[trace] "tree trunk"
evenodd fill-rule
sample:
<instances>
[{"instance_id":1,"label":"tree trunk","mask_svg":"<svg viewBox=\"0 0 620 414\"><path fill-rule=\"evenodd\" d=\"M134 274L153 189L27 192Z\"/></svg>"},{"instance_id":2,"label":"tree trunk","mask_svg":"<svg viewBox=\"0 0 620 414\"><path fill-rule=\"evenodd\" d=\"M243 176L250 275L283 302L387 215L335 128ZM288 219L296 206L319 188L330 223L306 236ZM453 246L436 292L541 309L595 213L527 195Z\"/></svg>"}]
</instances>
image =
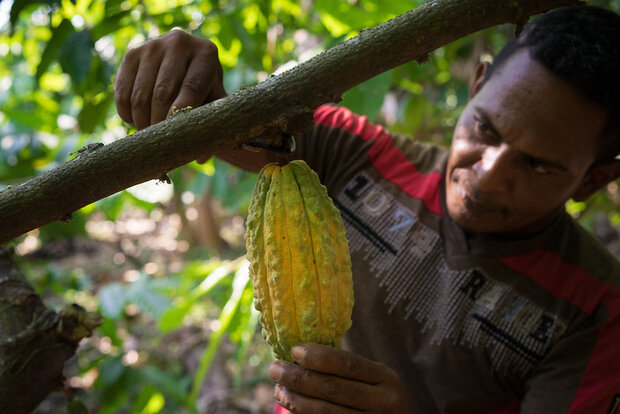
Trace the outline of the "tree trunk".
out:
<instances>
[{"instance_id":1,"label":"tree trunk","mask_svg":"<svg viewBox=\"0 0 620 414\"><path fill-rule=\"evenodd\" d=\"M363 31L357 36L292 69L250 88L243 89L227 97L191 111L183 111L169 119L108 145L86 149L74 159L38 177L0 193L0 243L4 243L28 231L57 220L69 220L73 211L131 186L153 179L167 180L166 172L193 161L199 154L210 153L219 148L236 148L245 142L259 138L273 139L284 133L297 134L310 124L313 109L324 103L337 102L345 91L374 76L412 60L423 61L431 51L464 36L488 27L505 23L523 24L530 15L546 11L555 7L580 4L579 0L434 0L374 28Z\"/></svg>"},{"instance_id":2,"label":"tree trunk","mask_svg":"<svg viewBox=\"0 0 620 414\"><path fill-rule=\"evenodd\" d=\"M15 414L30 413L51 391L64 389L63 372L65 361L72 357L81 339L90 335L95 327L101 324L101 316L88 312L76 305L69 306L59 313L55 313L44 306L40 298L16 266L12 258L12 252L0 247L0 412Z\"/></svg>"}]
</instances>

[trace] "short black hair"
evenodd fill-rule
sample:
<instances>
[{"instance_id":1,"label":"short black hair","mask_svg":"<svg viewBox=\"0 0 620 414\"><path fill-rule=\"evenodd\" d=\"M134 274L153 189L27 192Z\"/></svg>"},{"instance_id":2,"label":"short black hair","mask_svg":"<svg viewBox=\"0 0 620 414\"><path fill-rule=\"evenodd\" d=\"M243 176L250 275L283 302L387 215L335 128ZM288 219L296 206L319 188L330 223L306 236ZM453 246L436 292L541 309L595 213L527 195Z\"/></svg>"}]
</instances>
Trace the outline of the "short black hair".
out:
<instances>
[{"instance_id":1,"label":"short black hair","mask_svg":"<svg viewBox=\"0 0 620 414\"><path fill-rule=\"evenodd\" d=\"M608 111L609 121L600 139L596 163L600 164L613 160L620 152L620 16L613 12L602 8L591 6L573 6L556 9L542 15L526 25L520 35L506 44L496 57L485 75L485 81L490 78L494 70L500 66L519 49L528 47L530 57L540 63L551 72L571 85L582 95Z\"/></svg>"}]
</instances>

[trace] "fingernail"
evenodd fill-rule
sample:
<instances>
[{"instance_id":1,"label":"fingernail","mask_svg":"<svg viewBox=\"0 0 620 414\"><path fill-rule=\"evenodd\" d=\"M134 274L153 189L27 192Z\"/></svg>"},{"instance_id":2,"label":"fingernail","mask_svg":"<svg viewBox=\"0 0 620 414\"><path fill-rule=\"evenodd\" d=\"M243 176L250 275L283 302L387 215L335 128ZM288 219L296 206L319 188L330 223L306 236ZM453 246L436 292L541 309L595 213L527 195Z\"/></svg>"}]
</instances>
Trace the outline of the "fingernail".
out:
<instances>
[{"instance_id":1,"label":"fingernail","mask_svg":"<svg viewBox=\"0 0 620 414\"><path fill-rule=\"evenodd\" d=\"M300 361L304 359L306 355L306 350L305 346L300 345L296 345L291 348L291 353L293 357L296 361Z\"/></svg>"},{"instance_id":2,"label":"fingernail","mask_svg":"<svg viewBox=\"0 0 620 414\"><path fill-rule=\"evenodd\" d=\"M282 389L280 385L281 384L276 384L274 388L274 397L277 401L281 401L282 397Z\"/></svg>"},{"instance_id":3,"label":"fingernail","mask_svg":"<svg viewBox=\"0 0 620 414\"><path fill-rule=\"evenodd\" d=\"M268 369L268 373L269 375L274 381L278 381L281 377L283 372L283 367L278 364L277 362L271 364Z\"/></svg>"}]
</instances>

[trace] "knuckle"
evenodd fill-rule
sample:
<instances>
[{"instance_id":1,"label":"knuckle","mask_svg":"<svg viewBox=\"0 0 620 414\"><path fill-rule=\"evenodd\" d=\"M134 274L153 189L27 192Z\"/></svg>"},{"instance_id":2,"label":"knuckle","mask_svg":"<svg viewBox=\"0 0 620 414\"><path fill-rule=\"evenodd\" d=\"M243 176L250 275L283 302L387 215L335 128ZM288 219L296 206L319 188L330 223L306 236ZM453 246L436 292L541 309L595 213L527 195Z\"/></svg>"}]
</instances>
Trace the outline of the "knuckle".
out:
<instances>
[{"instance_id":1,"label":"knuckle","mask_svg":"<svg viewBox=\"0 0 620 414\"><path fill-rule=\"evenodd\" d=\"M217 47L214 43L210 41L205 39L201 39L201 43L200 47L196 49L195 58L201 61L206 62L216 62L219 67L219 52Z\"/></svg>"},{"instance_id":2,"label":"knuckle","mask_svg":"<svg viewBox=\"0 0 620 414\"><path fill-rule=\"evenodd\" d=\"M286 408L290 411L295 412L298 408L298 402L295 397L295 396L290 393L286 391L284 391L281 395L279 402L280 405Z\"/></svg>"},{"instance_id":3,"label":"knuckle","mask_svg":"<svg viewBox=\"0 0 620 414\"><path fill-rule=\"evenodd\" d=\"M123 103L129 101L131 98L131 92L129 88L123 83L119 82L117 82L114 87L114 94L117 102L121 102Z\"/></svg>"},{"instance_id":4,"label":"knuckle","mask_svg":"<svg viewBox=\"0 0 620 414\"><path fill-rule=\"evenodd\" d=\"M171 30L170 32L165 35L167 41L171 43L173 46L177 46L184 43L189 39L191 38L191 35L190 35L182 30Z\"/></svg>"},{"instance_id":5,"label":"knuckle","mask_svg":"<svg viewBox=\"0 0 620 414\"><path fill-rule=\"evenodd\" d=\"M141 88L137 88L132 92L131 96L131 100L132 106L143 106L150 102L150 93L148 93L145 89Z\"/></svg>"},{"instance_id":6,"label":"knuckle","mask_svg":"<svg viewBox=\"0 0 620 414\"><path fill-rule=\"evenodd\" d=\"M343 385L340 381L335 380L332 378L328 378L322 382L321 386L322 390L321 389L322 395L328 398L332 398L339 395L341 395L345 392Z\"/></svg>"},{"instance_id":7,"label":"knuckle","mask_svg":"<svg viewBox=\"0 0 620 414\"><path fill-rule=\"evenodd\" d=\"M199 43L200 41L201 47L201 51L207 55L210 56L214 55L217 56L218 50L217 46L211 41L207 39L196 38Z\"/></svg>"},{"instance_id":8,"label":"knuckle","mask_svg":"<svg viewBox=\"0 0 620 414\"><path fill-rule=\"evenodd\" d=\"M139 60L141 51L144 46L140 46L142 47L135 47L126 51L125 55L123 59L123 60L128 63L132 63L138 60Z\"/></svg>"},{"instance_id":9,"label":"knuckle","mask_svg":"<svg viewBox=\"0 0 620 414\"><path fill-rule=\"evenodd\" d=\"M204 92L206 88L206 83L203 78L195 77L189 77L189 78L183 80L183 88L197 94Z\"/></svg>"},{"instance_id":10,"label":"knuckle","mask_svg":"<svg viewBox=\"0 0 620 414\"><path fill-rule=\"evenodd\" d=\"M288 382L293 386L299 386L307 382L310 376L310 370L295 368L290 374L290 378Z\"/></svg>"},{"instance_id":11,"label":"knuckle","mask_svg":"<svg viewBox=\"0 0 620 414\"><path fill-rule=\"evenodd\" d=\"M154 87L153 92L152 99L155 103L166 104L172 101L174 92L173 88L170 84L166 82L167 83L159 83Z\"/></svg>"},{"instance_id":12,"label":"knuckle","mask_svg":"<svg viewBox=\"0 0 620 414\"><path fill-rule=\"evenodd\" d=\"M364 368L362 362L356 359L350 358L344 359L344 365L343 369L345 374L349 377L356 378L363 373Z\"/></svg>"}]
</instances>

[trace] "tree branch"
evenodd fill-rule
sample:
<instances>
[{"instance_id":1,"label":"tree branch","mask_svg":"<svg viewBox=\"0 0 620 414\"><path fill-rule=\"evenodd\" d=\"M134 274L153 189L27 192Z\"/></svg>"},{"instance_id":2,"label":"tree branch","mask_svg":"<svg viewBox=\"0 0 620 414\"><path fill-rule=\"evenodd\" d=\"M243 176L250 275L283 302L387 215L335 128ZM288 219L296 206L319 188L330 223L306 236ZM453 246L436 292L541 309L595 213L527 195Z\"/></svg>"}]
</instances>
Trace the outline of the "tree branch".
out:
<instances>
[{"instance_id":1,"label":"tree branch","mask_svg":"<svg viewBox=\"0 0 620 414\"><path fill-rule=\"evenodd\" d=\"M414 60L422 61L435 49L481 29L505 23L522 24L524 17L562 6L580 4L579 0L434 0L376 27L363 31L357 36L286 72L220 100L191 111L186 111L116 142L79 154L75 159L18 186L0 192L0 243L4 243L28 231L54 221L68 219L73 211L136 184L165 176L166 172L193 161L199 154L210 153L219 148L235 148L252 139L276 136L283 133L297 133L310 123L313 109L324 103L337 102L345 91L385 71Z\"/></svg>"}]
</instances>

